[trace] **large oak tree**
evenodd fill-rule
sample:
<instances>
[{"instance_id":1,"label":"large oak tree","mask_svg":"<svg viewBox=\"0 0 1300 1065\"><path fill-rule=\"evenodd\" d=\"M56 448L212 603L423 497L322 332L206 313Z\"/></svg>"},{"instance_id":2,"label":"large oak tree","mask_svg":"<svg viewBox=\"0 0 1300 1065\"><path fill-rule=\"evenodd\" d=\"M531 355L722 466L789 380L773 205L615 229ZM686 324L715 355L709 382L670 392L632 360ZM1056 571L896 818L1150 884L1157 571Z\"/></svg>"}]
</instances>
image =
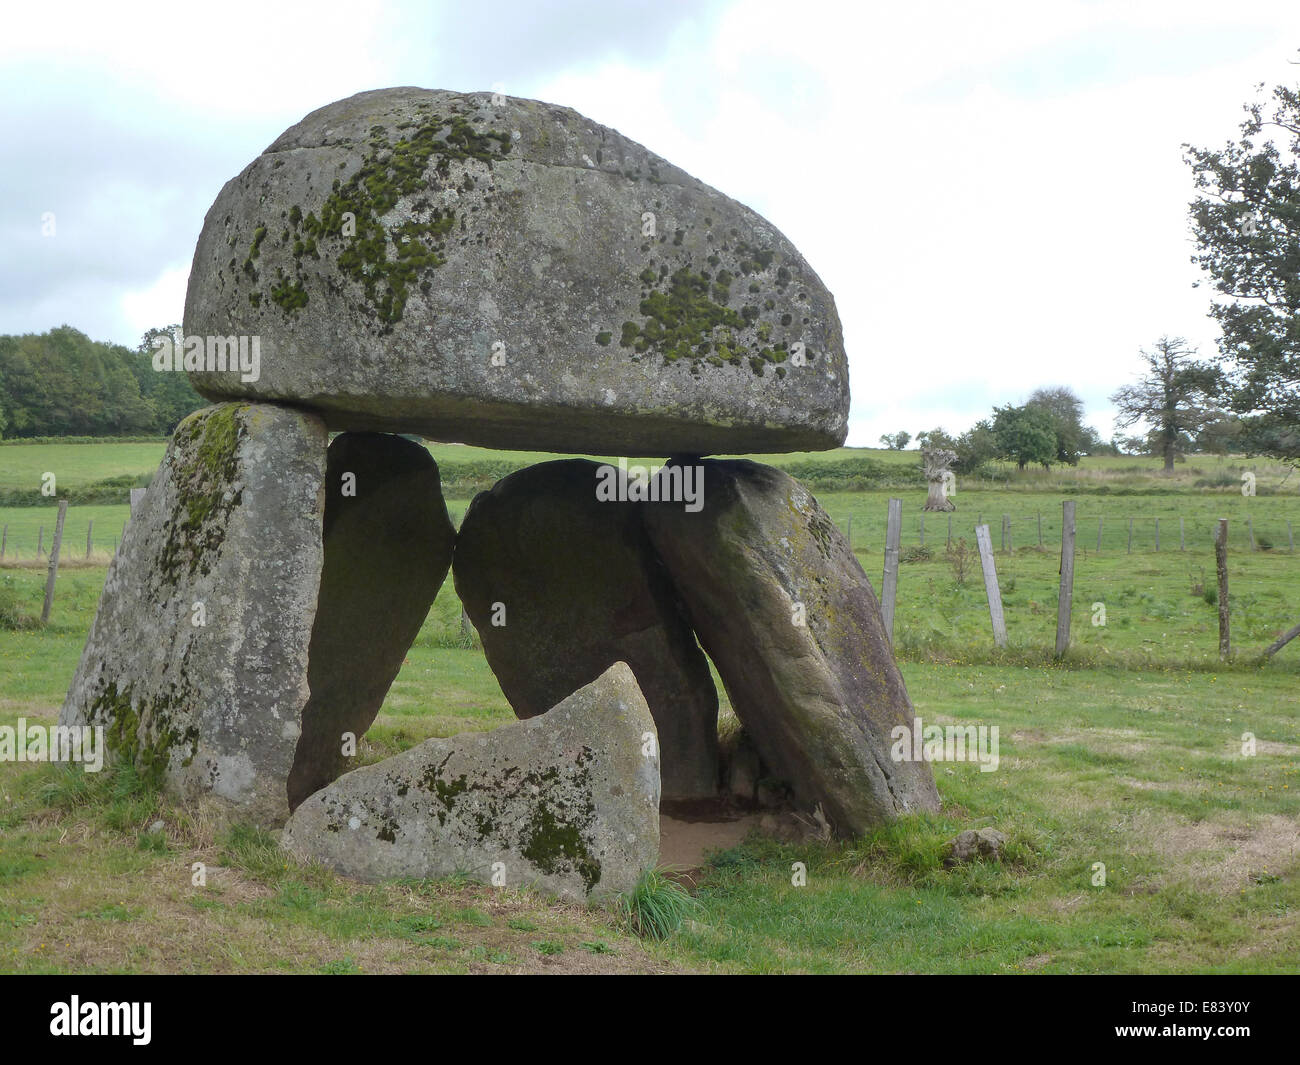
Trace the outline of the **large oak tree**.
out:
<instances>
[{"instance_id":1,"label":"large oak tree","mask_svg":"<svg viewBox=\"0 0 1300 1065\"><path fill-rule=\"evenodd\" d=\"M1194 170L1198 197L1190 206L1192 229L1198 248L1193 260L1205 270L1220 298L1214 301L1212 314L1222 327L1219 356L1227 373L1226 405L1244 418L1242 444L1250 450L1300 463L1300 168L1300 89L1278 85L1267 98L1260 84L1261 98L1246 106L1239 138L1214 151L1184 145L1185 157Z\"/></svg>"}]
</instances>

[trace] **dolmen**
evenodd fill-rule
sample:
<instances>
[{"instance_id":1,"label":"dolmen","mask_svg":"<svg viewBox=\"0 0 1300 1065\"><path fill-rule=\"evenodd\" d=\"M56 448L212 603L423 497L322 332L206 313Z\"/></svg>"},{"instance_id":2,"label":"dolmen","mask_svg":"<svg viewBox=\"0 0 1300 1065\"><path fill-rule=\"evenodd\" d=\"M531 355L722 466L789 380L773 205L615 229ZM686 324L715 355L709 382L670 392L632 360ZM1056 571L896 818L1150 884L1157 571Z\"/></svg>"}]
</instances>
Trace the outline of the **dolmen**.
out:
<instances>
[{"instance_id":1,"label":"dolmen","mask_svg":"<svg viewBox=\"0 0 1300 1065\"><path fill-rule=\"evenodd\" d=\"M109 749L183 798L215 797L246 821L281 830L288 851L358 877L469 875L588 900L627 890L657 861L659 802L716 798L720 786L717 675L765 770L843 837L939 803L927 763L890 759L890 731L914 718L872 588L848 544L806 487L785 473L752 461L705 456L828 450L844 443L849 405L848 365L833 297L792 244L763 218L613 130L560 106L490 94L399 88L362 93L310 113L224 186L204 221L189 280L182 337L159 341L155 369L185 374L211 405L181 422L110 566L95 619L59 720L104 726ZM448 573L519 723L432 741L365 766L355 755ZM412 437L575 456L520 469L474 499L457 530L449 519L436 462Z\"/></svg>"}]
</instances>

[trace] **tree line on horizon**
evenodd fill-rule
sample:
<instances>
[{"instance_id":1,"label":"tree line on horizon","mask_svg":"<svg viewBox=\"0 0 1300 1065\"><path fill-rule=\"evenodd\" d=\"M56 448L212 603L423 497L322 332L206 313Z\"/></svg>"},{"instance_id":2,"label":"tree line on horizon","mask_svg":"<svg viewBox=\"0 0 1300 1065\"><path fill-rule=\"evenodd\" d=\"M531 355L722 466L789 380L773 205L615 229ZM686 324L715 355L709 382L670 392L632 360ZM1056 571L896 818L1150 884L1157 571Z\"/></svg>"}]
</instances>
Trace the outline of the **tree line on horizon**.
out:
<instances>
[{"instance_id":1,"label":"tree line on horizon","mask_svg":"<svg viewBox=\"0 0 1300 1065\"><path fill-rule=\"evenodd\" d=\"M152 368L153 338L179 330L179 326L148 330L135 351L123 345L93 340L75 328L64 325L40 334L0 335L0 438L160 436L168 436L185 416L207 404L191 387L186 373L161 373Z\"/></svg>"},{"instance_id":2,"label":"tree line on horizon","mask_svg":"<svg viewBox=\"0 0 1300 1065\"><path fill-rule=\"evenodd\" d=\"M914 441L922 449L949 449L957 455L954 470L970 473L995 460L1015 462L1020 470L1030 465L1076 465L1081 457L1105 455L1144 455L1161 457L1166 472L1173 471L1175 460L1189 453L1225 454L1232 451L1269 453L1271 441L1245 418L1239 416L1219 401L1228 386L1225 373L1212 363L1194 360L1195 351L1182 338L1160 337L1153 350L1140 352L1145 372L1135 384L1122 387L1110 397L1118 409L1117 424L1123 429L1141 422L1150 427L1144 436L1114 436L1107 442L1093 427L1084 423L1084 402L1071 388L1063 386L1038 388L1020 405L994 406L991 418L982 419L964 433L954 437L941 428L922 431L914 437L905 431L880 436L882 446L901 451Z\"/></svg>"}]
</instances>

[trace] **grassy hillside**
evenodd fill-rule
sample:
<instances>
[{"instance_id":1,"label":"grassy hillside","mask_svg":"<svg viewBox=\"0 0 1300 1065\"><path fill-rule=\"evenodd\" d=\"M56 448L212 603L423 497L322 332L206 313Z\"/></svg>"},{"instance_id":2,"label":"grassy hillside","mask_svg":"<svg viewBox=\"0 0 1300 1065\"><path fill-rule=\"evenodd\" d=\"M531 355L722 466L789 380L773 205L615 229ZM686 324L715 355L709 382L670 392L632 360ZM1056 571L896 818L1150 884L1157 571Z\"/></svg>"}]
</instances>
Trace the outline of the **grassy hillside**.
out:
<instances>
[{"instance_id":1,"label":"grassy hillside","mask_svg":"<svg viewBox=\"0 0 1300 1065\"><path fill-rule=\"evenodd\" d=\"M20 972L258 971L873 972L1293 972L1300 953L1300 724L1300 640L1260 668L1252 655L1300 616L1300 558L1287 549L1286 522L1300 527L1300 492L1282 467L1256 464L1258 497L1239 492L1241 460L1192 460L1164 479L1149 459L1101 459L1067 471L1008 473L1010 480L958 480L951 540L973 549L973 524L982 517L1001 549L1001 515L1011 516L1011 542L995 556L1011 637L1007 651L994 650L978 561L968 556L964 583L947 557L949 516L922 513L923 485L816 493L879 589L888 498L901 498L904 516L895 641L910 695L925 722L998 726L1000 769L982 774L974 763L935 764L943 812L899 821L858 841L783 843L757 834L692 873L698 909L680 933L662 945L637 939L612 915L455 879L368 886L285 860L270 835L223 824L209 806L179 804L120 772L78 776L53 767L0 762L0 970ZM493 728L514 718L482 655L460 632L460 606L447 580L361 748L363 761L376 761L430 737ZM106 573L106 556L61 572L50 626L0 629L0 724L53 720L75 669ZM0 446L0 491L56 465L62 485L149 474L162 445ZM0 568L0 619L39 614L46 568L32 559L38 526L53 527L49 506L0 507L10 538L8 564ZM1076 500L1079 541L1070 655L1053 665L1062 498ZM1218 662L1211 529L1220 515L1231 520L1230 583L1235 662ZM991 825L1011 837L1004 861L944 869L941 846L961 829ZM65 558L84 554L86 522L94 518L97 546L109 547L128 517L125 505L70 507ZM827 464L866 458L904 478L916 454L844 449L815 458ZM500 453L435 444L444 468L500 461ZM791 863L807 865L807 887L791 885ZM208 868L206 886L191 883L193 862ZM448 509L463 514L470 496L455 495ZM1243 753L1244 733L1257 737L1256 754Z\"/></svg>"}]
</instances>

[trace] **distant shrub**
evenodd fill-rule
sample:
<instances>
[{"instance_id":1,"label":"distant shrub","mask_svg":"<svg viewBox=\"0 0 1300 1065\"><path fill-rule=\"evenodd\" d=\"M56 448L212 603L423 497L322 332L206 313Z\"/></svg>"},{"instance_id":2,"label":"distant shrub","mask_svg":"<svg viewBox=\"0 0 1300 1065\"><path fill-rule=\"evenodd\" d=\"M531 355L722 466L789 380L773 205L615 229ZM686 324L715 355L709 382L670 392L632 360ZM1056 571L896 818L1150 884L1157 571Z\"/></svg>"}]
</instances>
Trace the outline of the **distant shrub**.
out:
<instances>
[{"instance_id":1,"label":"distant shrub","mask_svg":"<svg viewBox=\"0 0 1300 1065\"><path fill-rule=\"evenodd\" d=\"M921 480L919 471L909 466L888 465L862 455L841 460L825 459L798 460L777 466L813 491L861 491L899 486L913 486Z\"/></svg>"},{"instance_id":2,"label":"distant shrub","mask_svg":"<svg viewBox=\"0 0 1300 1065\"><path fill-rule=\"evenodd\" d=\"M0 506L15 507L42 506L55 506L60 498L67 499L70 505L109 505L129 503L131 488L147 487L153 474L125 474L58 492L56 496L43 496L37 488L19 489L12 488L0 490Z\"/></svg>"},{"instance_id":3,"label":"distant shrub","mask_svg":"<svg viewBox=\"0 0 1300 1065\"><path fill-rule=\"evenodd\" d=\"M926 546L914 545L903 549L900 553L900 562L904 563L927 562L932 560L934 556L932 549Z\"/></svg>"},{"instance_id":4,"label":"distant shrub","mask_svg":"<svg viewBox=\"0 0 1300 1065\"><path fill-rule=\"evenodd\" d=\"M170 438L166 436L36 436L38 437L7 438L0 441L0 447L60 444L96 445L113 444L166 444Z\"/></svg>"}]
</instances>

